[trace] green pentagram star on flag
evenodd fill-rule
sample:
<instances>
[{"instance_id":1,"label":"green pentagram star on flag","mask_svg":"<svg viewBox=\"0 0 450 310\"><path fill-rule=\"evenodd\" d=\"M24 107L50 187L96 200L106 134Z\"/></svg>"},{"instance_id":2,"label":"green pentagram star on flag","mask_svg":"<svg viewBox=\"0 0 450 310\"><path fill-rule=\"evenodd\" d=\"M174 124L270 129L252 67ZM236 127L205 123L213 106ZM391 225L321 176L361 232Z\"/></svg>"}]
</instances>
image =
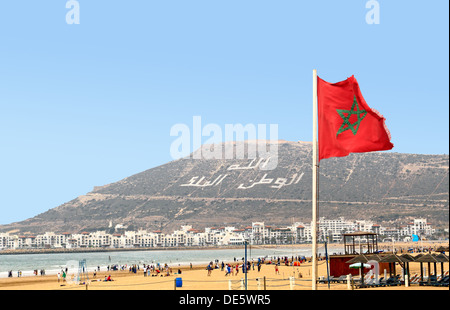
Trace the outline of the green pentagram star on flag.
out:
<instances>
[{"instance_id":1,"label":"green pentagram star on flag","mask_svg":"<svg viewBox=\"0 0 450 310\"><path fill-rule=\"evenodd\" d=\"M335 83L330 83L317 77L318 126L318 137L319 161L326 158L347 156L351 153L359 153L388 150L393 148L389 131L385 123L385 118L376 110L369 106L362 95L356 77L352 76L345 80Z\"/></svg>"},{"instance_id":2,"label":"green pentagram star on flag","mask_svg":"<svg viewBox=\"0 0 450 310\"><path fill-rule=\"evenodd\" d=\"M367 114L368 113L364 110L360 110L357 101L356 96L354 96L353 104L352 105L351 110L346 110L338 109L336 110L343 120L343 122L341 126L337 132L336 135L337 136L341 133L346 131L347 130L351 130L355 136L359 128L361 122ZM352 124L351 122L350 124L350 118L353 114L357 116L357 121ZM356 106L356 111L355 109Z\"/></svg>"}]
</instances>

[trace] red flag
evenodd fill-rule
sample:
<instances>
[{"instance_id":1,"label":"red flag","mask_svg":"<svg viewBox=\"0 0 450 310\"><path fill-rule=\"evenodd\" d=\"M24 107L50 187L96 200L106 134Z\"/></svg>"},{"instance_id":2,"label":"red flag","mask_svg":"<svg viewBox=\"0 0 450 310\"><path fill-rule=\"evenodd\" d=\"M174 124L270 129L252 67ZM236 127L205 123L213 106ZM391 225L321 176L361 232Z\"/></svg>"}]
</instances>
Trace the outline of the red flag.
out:
<instances>
[{"instance_id":1,"label":"red flag","mask_svg":"<svg viewBox=\"0 0 450 310\"><path fill-rule=\"evenodd\" d=\"M332 157L342 157L355 153L389 150L393 148L393 144L390 141L390 134L385 124L385 118L377 111L368 106L361 93L356 79L352 76L346 80L333 84L325 81L318 77L317 78L318 112L318 131L319 160Z\"/></svg>"}]
</instances>

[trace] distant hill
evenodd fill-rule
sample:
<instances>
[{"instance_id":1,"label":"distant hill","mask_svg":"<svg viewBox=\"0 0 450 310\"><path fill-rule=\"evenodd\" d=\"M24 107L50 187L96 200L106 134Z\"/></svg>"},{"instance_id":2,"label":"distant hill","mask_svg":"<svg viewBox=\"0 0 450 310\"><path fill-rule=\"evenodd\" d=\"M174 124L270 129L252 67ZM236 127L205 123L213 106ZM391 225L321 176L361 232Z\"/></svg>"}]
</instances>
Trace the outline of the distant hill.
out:
<instances>
[{"instance_id":1,"label":"distant hill","mask_svg":"<svg viewBox=\"0 0 450 310\"><path fill-rule=\"evenodd\" d=\"M262 221L274 225L289 225L293 219L307 222L311 220L312 143L280 141L278 152L278 164L275 170L261 170L261 166L273 159L265 158L224 160L202 159L184 158L147 170L111 184L95 187L93 191L24 221L0 226L0 231L18 230L22 232L40 233L45 231L68 232L92 231L108 229L108 223L128 225L129 229L161 229L168 233L184 224L189 224L199 229L212 226L235 226L250 225L252 221ZM352 154L346 157L326 159L320 162L320 173L319 216L334 218L341 216L351 219L368 219L387 226L416 217L425 218L435 227L448 227L449 217L449 155L428 155L375 152L360 154Z\"/></svg>"}]
</instances>

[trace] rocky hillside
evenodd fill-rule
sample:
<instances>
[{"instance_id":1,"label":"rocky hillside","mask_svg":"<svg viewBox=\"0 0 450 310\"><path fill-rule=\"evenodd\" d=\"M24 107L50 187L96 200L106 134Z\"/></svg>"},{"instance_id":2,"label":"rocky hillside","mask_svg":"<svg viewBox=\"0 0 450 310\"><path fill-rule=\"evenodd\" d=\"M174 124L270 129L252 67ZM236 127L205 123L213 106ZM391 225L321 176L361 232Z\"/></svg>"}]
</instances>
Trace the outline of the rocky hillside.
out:
<instances>
[{"instance_id":1,"label":"rocky hillside","mask_svg":"<svg viewBox=\"0 0 450 310\"><path fill-rule=\"evenodd\" d=\"M279 225L290 224L293 218L306 222L311 219L312 148L311 143L281 141L278 147L278 155L276 170L265 170L270 163L274 164L274 157L266 156L247 159L196 159L195 154L142 172L111 184L95 187L93 191L24 221L0 226L0 231L18 230L22 232L38 233L43 231L74 232L106 229L110 223L128 225L130 229L161 229L167 233L185 223L198 228L221 225L241 227L255 221L264 221L268 224ZM347 157L326 159L320 163L320 173L319 216L334 218L341 216L351 219L370 219L380 224L388 225L407 220L412 217L425 217L435 227L448 227L449 215L449 155L428 155L376 152L361 154L353 154Z\"/></svg>"}]
</instances>

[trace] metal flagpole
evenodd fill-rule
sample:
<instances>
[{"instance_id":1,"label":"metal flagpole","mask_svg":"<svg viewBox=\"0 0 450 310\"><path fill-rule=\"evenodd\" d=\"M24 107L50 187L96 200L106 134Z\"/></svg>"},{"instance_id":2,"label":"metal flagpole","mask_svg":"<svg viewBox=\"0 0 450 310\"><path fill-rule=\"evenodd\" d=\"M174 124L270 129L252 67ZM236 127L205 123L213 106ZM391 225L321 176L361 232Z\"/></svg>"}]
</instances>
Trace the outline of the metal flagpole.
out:
<instances>
[{"instance_id":1,"label":"metal flagpole","mask_svg":"<svg viewBox=\"0 0 450 310\"><path fill-rule=\"evenodd\" d=\"M328 289L330 289L330 281L329 268L329 264L327 248L327 240L325 240L325 253L327 268L327 279ZM328 235L326 238L328 239Z\"/></svg>"},{"instance_id":2,"label":"metal flagpole","mask_svg":"<svg viewBox=\"0 0 450 310\"><path fill-rule=\"evenodd\" d=\"M312 190L313 188L312 197L312 290L316 290L317 288L318 269L317 260L317 227L318 199L318 165L317 142L317 119L318 115L317 110L318 109L317 102L317 71L315 68L313 71L313 157Z\"/></svg>"}]
</instances>

